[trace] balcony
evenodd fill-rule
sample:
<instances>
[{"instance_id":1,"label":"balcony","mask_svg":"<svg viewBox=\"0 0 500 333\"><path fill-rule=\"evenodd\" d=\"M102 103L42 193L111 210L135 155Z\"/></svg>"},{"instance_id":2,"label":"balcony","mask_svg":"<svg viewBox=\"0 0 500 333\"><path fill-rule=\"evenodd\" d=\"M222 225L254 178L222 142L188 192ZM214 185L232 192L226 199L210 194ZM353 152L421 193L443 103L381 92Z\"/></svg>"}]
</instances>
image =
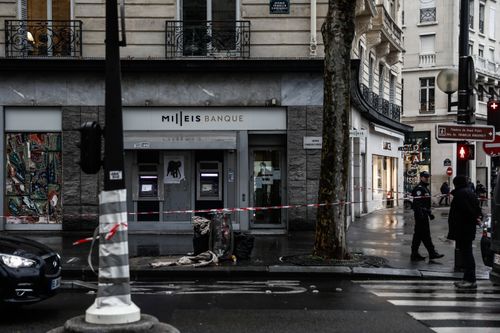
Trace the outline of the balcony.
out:
<instances>
[{"instance_id":1,"label":"balcony","mask_svg":"<svg viewBox=\"0 0 500 333\"><path fill-rule=\"evenodd\" d=\"M376 5L377 14L373 19L373 24L372 31L367 33L367 43L376 49L377 55L380 58L385 56L388 63L391 65L399 61L399 54L403 51L402 40L402 31L401 29L387 11L383 5Z\"/></svg>"},{"instance_id":2,"label":"balcony","mask_svg":"<svg viewBox=\"0 0 500 333\"><path fill-rule=\"evenodd\" d=\"M232 58L250 58L250 21L166 21L166 58L197 57Z\"/></svg>"},{"instance_id":3,"label":"balcony","mask_svg":"<svg viewBox=\"0 0 500 333\"><path fill-rule=\"evenodd\" d=\"M486 59L487 58L479 57L478 55L474 55L474 62L475 68L477 73L481 75L493 77L493 78L498 79L500 78L500 64L499 64L494 61Z\"/></svg>"},{"instance_id":4,"label":"balcony","mask_svg":"<svg viewBox=\"0 0 500 333\"><path fill-rule=\"evenodd\" d=\"M362 95L366 102L372 106L376 111L385 116L391 119L399 122L400 120L401 107L384 99L379 97L377 94L370 90L370 88L363 84L361 84L361 89Z\"/></svg>"},{"instance_id":5,"label":"balcony","mask_svg":"<svg viewBox=\"0 0 500 333\"><path fill-rule=\"evenodd\" d=\"M426 54L420 54L419 57L419 67L431 67L436 65L436 54L434 53L430 53Z\"/></svg>"},{"instance_id":6,"label":"balcony","mask_svg":"<svg viewBox=\"0 0 500 333\"><path fill-rule=\"evenodd\" d=\"M33 20L5 20L5 57L12 57L82 57L82 21L77 20L65 21Z\"/></svg>"}]
</instances>

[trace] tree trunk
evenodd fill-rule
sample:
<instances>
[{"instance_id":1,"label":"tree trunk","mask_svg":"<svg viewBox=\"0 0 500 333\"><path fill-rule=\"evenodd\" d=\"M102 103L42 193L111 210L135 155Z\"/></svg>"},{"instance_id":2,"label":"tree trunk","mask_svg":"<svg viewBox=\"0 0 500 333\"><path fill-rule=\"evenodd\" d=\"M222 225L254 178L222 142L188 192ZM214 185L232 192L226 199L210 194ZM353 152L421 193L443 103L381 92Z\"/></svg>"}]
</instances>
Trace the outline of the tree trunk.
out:
<instances>
[{"instance_id":1,"label":"tree trunk","mask_svg":"<svg viewBox=\"0 0 500 333\"><path fill-rule=\"evenodd\" d=\"M314 250L314 255L326 258L345 259L349 257L346 242L346 207L348 184L349 150L350 146L349 135L350 91L350 57L354 32L354 20L356 0L329 0L328 14L322 27L322 33L325 51L324 70L323 135L323 142L321 160L321 169L318 198L319 203L327 204L318 208Z\"/></svg>"}]
</instances>

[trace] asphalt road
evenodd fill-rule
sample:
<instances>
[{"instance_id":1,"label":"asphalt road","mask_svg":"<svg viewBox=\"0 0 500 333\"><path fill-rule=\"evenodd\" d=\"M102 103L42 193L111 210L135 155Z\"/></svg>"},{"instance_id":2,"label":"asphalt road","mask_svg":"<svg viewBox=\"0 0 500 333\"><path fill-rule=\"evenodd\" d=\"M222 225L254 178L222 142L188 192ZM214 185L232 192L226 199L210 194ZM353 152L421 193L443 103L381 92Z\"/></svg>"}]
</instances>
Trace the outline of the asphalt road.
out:
<instances>
[{"instance_id":1,"label":"asphalt road","mask_svg":"<svg viewBox=\"0 0 500 333\"><path fill-rule=\"evenodd\" d=\"M132 295L134 303L140 307L142 312L155 316L162 321L171 324L184 333L189 332L229 332L233 333L246 332L357 332L432 332L426 326L408 315L405 311L377 296L359 284L346 280L311 279L302 281L286 280L273 281L265 280L241 281L180 281L134 284ZM0 313L0 332L45 332L52 328L63 325L68 318L84 314L95 298L93 291L63 290L56 296L43 302L29 306L4 308Z\"/></svg>"}]
</instances>

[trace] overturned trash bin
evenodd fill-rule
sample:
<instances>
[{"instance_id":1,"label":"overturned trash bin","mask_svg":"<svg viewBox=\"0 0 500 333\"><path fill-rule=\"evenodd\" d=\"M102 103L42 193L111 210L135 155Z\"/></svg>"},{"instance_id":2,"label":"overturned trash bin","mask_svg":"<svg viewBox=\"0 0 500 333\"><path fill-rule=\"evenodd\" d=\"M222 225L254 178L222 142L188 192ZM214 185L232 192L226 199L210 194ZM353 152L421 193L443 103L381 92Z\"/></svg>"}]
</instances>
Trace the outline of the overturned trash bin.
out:
<instances>
[{"instance_id":1,"label":"overturned trash bin","mask_svg":"<svg viewBox=\"0 0 500 333\"><path fill-rule=\"evenodd\" d=\"M210 228L210 243L209 241L210 250L216 254L219 259L228 259L232 257L233 251L233 231L232 226L231 217L229 212L210 212L211 219Z\"/></svg>"},{"instance_id":2,"label":"overturned trash bin","mask_svg":"<svg viewBox=\"0 0 500 333\"><path fill-rule=\"evenodd\" d=\"M193 251L195 256L201 253L205 252L209 250L210 236L210 229L211 221L204 217L200 216L193 216L192 219L194 236L193 234Z\"/></svg>"}]
</instances>

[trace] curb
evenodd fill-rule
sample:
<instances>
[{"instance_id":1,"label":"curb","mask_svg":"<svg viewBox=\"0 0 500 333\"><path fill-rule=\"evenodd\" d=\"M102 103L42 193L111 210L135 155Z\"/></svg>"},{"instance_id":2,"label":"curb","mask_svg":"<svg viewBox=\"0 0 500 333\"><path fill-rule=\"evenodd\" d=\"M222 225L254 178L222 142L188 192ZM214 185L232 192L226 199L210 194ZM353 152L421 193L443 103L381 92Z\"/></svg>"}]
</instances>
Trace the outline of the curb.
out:
<instances>
[{"instance_id":1,"label":"curb","mask_svg":"<svg viewBox=\"0 0 500 333\"><path fill-rule=\"evenodd\" d=\"M130 274L131 281L150 281L169 280L173 278L186 278L195 279L229 277L242 278L255 277L267 278L289 276L304 278L304 277L311 278L311 273L319 277L330 276L342 278L364 278L368 277L393 279L404 278L427 279L462 279L463 273L457 272L450 272L430 271L414 269L382 268L351 267L345 266L308 266L286 265L270 265L268 266L230 266L202 267L194 268L189 266L181 267L166 267L160 268L138 267L131 267ZM84 268L76 268L72 269L63 269L62 274L63 280L78 280L82 285L87 281L96 281L97 277L90 269ZM477 275L478 280L483 279L488 279L489 275Z\"/></svg>"}]
</instances>

